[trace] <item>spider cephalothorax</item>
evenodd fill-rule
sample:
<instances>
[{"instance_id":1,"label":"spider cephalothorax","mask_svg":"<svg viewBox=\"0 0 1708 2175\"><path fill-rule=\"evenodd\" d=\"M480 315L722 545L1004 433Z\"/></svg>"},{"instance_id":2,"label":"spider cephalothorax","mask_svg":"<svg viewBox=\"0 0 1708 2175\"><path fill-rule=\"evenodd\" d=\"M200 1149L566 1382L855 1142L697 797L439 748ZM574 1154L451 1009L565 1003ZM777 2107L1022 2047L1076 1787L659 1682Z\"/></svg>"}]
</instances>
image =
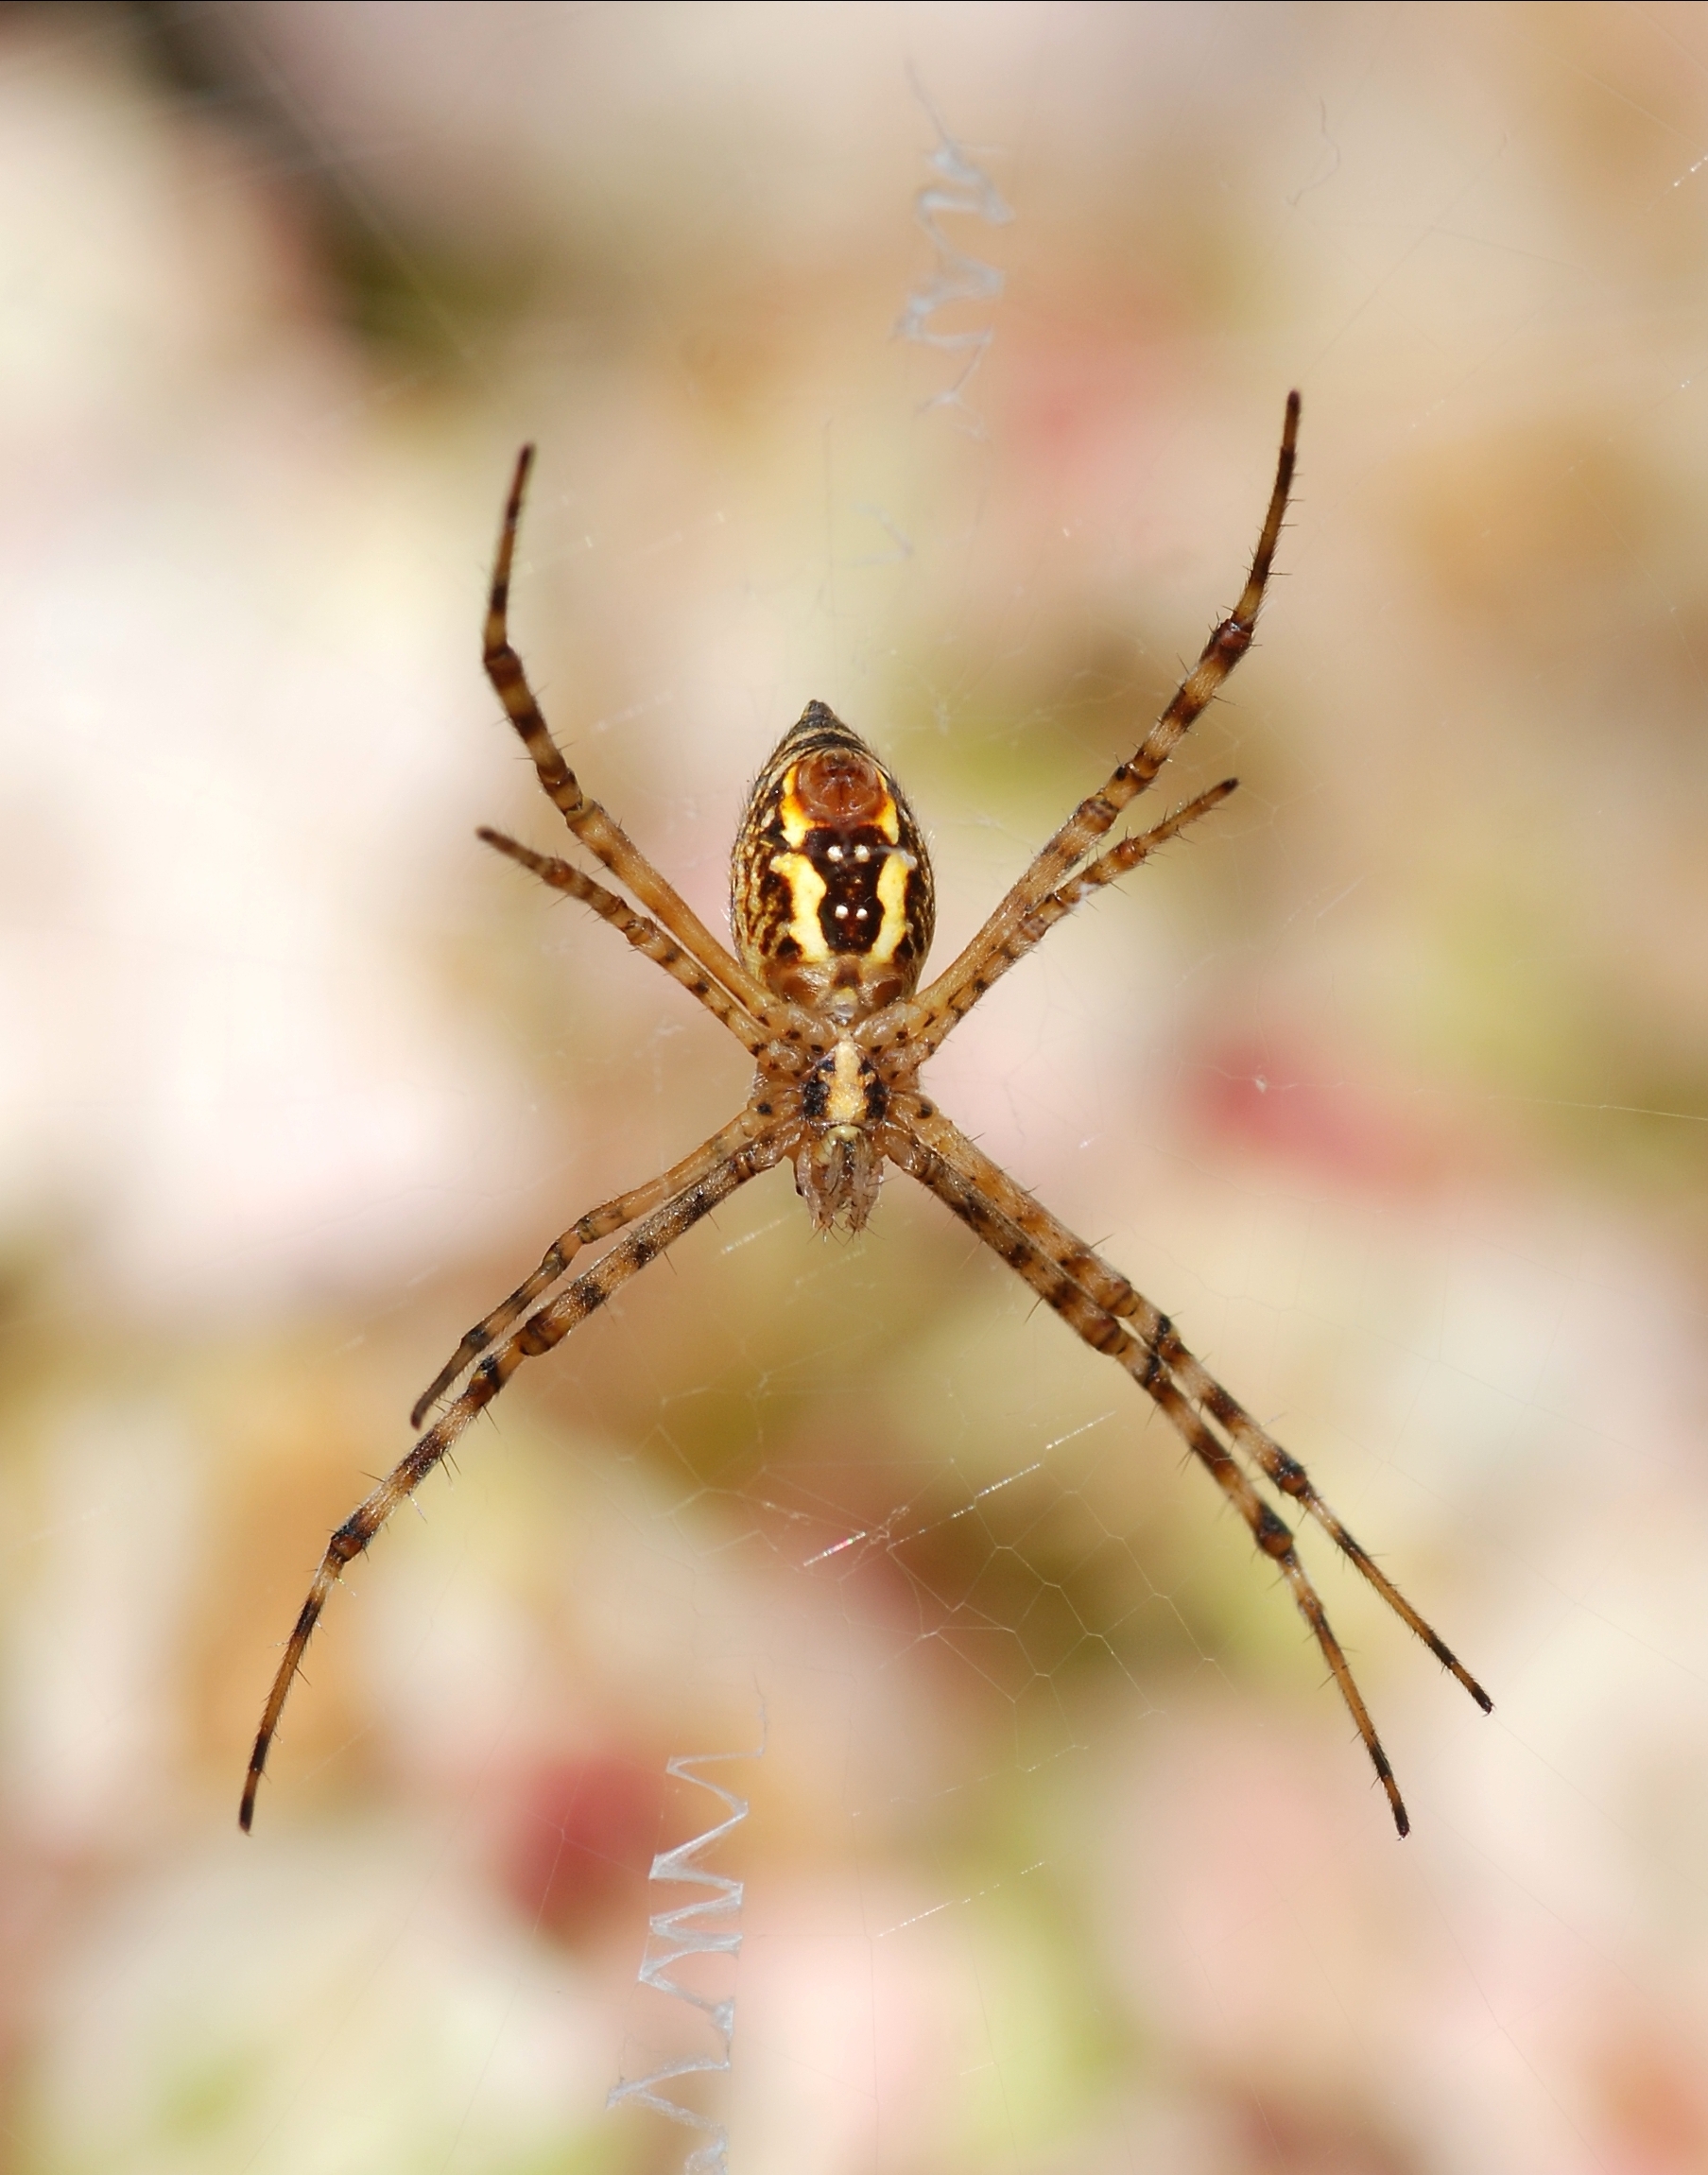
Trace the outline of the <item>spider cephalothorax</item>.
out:
<instances>
[{"instance_id":1,"label":"spider cephalothorax","mask_svg":"<svg viewBox=\"0 0 1708 2175\"><path fill-rule=\"evenodd\" d=\"M886 1163L910 1175L1015 1270L1087 1345L1119 1364L1171 1424L1285 1579L1351 1713L1404 1835L1408 1818L1370 1716L1285 1524L1256 1481L1312 1519L1486 1710L1489 1697L1334 1514L1304 1469L1194 1357L1165 1315L954 1126L918 1088L919 1070L993 983L1084 899L1132 869L1235 789L1230 779L1113 847L1102 843L1126 808L1143 792L1250 646L1281 528L1293 470L1299 402L1291 396L1268 509L1243 594L1141 745L1044 844L964 951L923 993L917 989L935 919L930 865L921 832L889 772L858 736L816 700L780 743L755 785L732 858L733 956L580 785L547 729L507 633L509 572L532 448L521 455L505 516L486 625L485 666L548 795L577 839L647 911L576 867L487 830L482 838L592 910L681 985L751 1054L757 1071L748 1102L727 1125L665 1173L586 1213L553 1242L535 1272L469 1333L413 1409L414 1425L466 1373L462 1389L394 1469L332 1536L272 1684L250 1760L240 1817L246 1828L283 1703L333 1583L526 1358L547 1352L739 1186L787 1161L816 1226L858 1229L871 1213ZM549 1299L581 1248L628 1230L599 1260Z\"/></svg>"}]
</instances>

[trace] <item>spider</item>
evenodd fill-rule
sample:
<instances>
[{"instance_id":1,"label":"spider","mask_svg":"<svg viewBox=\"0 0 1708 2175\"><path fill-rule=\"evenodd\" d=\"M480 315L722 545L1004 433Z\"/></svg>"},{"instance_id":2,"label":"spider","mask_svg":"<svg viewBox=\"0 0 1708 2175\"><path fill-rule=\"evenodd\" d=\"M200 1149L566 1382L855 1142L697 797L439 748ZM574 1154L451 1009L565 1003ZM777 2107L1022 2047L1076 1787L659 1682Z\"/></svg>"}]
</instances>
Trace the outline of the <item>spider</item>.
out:
<instances>
[{"instance_id":1,"label":"spider","mask_svg":"<svg viewBox=\"0 0 1708 2175\"><path fill-rule=\"evenodd\" d=\"M547 1353L738 1188L786 1160L816 1228L858 1231L872 1214L887 1163L920 1182L1013 1269L1094 1350L1117 1363L1164 1414L1279 1569L1320 1648L1405 1836L1409 1817L1368 1710L1285 1522L1256 1490L1255 1476L1314 1521L1486 1712L1491 1699L1320 1497L1304 1468L1208 1372L1158 1308L958 1130L919 1083L920 1069L992 986L1085 899L1130 872L1227 799L1238 782L1225 779L1145 831L1096 851L1119 816L1145 790L1251 646L1289 496L1300 413L1298 393L1288 395L1275 482L1243 593L1140 746L1045 843L961 954L922 992L917 989L935 923L932 872L924 839L898 785L860 737L816 699L779 744L754 785L732 855L733 957L578 780L546 726L507 630L510 568L534 448L521 451L504 514L485 625L484 665L545 790L576 838L647 912L574 866L484 827L479 838L597 915L684 988L751 1054L757 1069L749 1101L731 1121L670 1169L583 1215L551 1244L536 1270L468 1333L411 1411L415 1428L466 1373L461 1390L330 1540L278 1666L253 1747L239 1814L245 1831L286 1696L333 1585L526 1359ZM629 1234L548 1301L582 1249L626 1230Z\"/></svg>"}]
</instances>

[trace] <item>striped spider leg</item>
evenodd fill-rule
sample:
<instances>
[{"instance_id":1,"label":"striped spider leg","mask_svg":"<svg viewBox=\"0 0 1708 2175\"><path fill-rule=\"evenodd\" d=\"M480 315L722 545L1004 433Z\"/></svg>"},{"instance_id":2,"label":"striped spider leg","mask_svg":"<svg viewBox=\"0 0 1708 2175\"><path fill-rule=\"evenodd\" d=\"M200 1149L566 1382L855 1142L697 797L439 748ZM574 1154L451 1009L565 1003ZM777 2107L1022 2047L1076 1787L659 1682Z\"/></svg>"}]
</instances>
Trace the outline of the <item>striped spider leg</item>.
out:
<instances>
[{"instance_id":1,"label":"striped spider leg","mask_svg":"<svg viewBox=\"0 0 1708 2175\"><path fill-rule=\"evenodd\" d=\"M771 1164L783 1150L782 1135L765 1132L709 1163L694 1182L642 1217L630 1234L551 1302L538 1309L477 1365L465 1388L438 1421L421 1435L406 1455L333 1533L288 1639L264 1710L245 1782L239 1818L245 1831L251 1825L260 1780L288 1692L325 1605L345 1566L367 1548L396 1510L443 1459L473 1419L497 1395L524 1360L548 1352L705 1216Z\"/></svg>"},{"instance_id":2,"label":"striped spider leg","mask_svg":"<svg viewBox=\"0 0 1708 2175\"><path fill-rule=\"evenodd\" d=\"M907 1037L923 1058L937 1048L985 990L1039 939L1033 918L1047 905L1055 906L1046 927L1096 888L1127 872L1143 854L1137 841L1129 841L1088 870L1069 896L1057 889L1108 832L1123 810L1153 783L1165 762L1250 648L1270 574L1294 475L1301 401L1296 390L1287 396L1276 476L1244 590L1233 612L1215 627L1195 665L1131 757L1077 809L1037 854L962 953L918 999L894 1007L890 1016L871 1023L871 1039L875 1046L893 1034ZM1235 788L1236 781L1229 781L1170 820L1176 831Z\"/></svg>"},{"instance_id":3,"label":"striped spider leg","mask_svg":"<svg viewBox=\"0 0 1708 2175\"><path fill-rule=\"evenodd\" d=\"M1261 1548L1278 1562L1331 1670L1383 1786L1402 1836L1410 1825L1386 1754L1315 1590L1300 1563L1290 1529L1256 1493L1227 1445L1233 1444L1277 1492L1299 1504L1487 1713L1491 1698L1353 1536L1317 1491L1305 1470L1210 1373L1180 1339L1170 1320L1022 1188L917 1093L892 1102L888 1152L999 1254L1089 1343L1126 1365L1232 1500ZM1147 787L1251 646L1290 493L1301 405L1297 392L1288 396L1275 482L1244 591L1233 612L1215 628L1195 666L1138 749L1044 845L956 961L923 992L867 1025L876 1046L911 1045L919 1062L938 1048L982 995L1085 898L1123 874L1232 793L1238 782L1227 779L1153 827L1086 861L1124 807Z\"/></svg>"},{"instance_id":4,"label":"striped spider leg","mask_svg":"<svg viewBox=\"0 0 1708 2175\"><path fill-rule=\"evenodd\" d=\"M670 1170L587 1213L553 1242L537 1270L467 1335L411 1411L418 1429L430 1407L478 1359L463 1390L385 1478L332 1535L274 1675L247 1769L239 1818L246 1832L251 1825L259 1786L286 1698L334 1585L525 1360L548 1351L725 1199L799 1146L803 1072L819 1053L814 1023L758 981L717 941L602 807L585 794L548 730L508 634L508 597L516 534L534 450L529 445L519 457L504 516L485 624L484 665L533 762L541 784L577 838L659 917L655 922L578 869L483 828L482 839L588 907L693 994L758 1061L760 1074L749 1101L737 1116ZM635 1229L555 1299L535 1306L583 1246L616 1234L639 1217ZM521 1315L526 1318L493 1350L493 1340Z\"/></svg>"},{"instance_id":5,"label":"striped spider leg","mask_svg":"<svg viewBox=\"0 0 1708 2175\"><path fill-rule=\"evenodd\" d=\"M732 856L732 955L579 784L547 729L507 633L507 594L531 448L521 455L505 514L486 627L485 665L545 790L577 839L647 913L576 867L485 829L482 839L596 915L693 995L754 1059L753 1089L737 1116L667 1171L584 1214L553 1241L535 1271L469 1332L413 1409L414 1425L461 1380L463 1386L394 1469L332 1536L273 1680L250 1762L239 1818L246 1829L283 1705L333 1584L523 1363L553 1348L648 1264L750 1180L786 1161L816 1228L861 1229L875 1206L887 1163L930 1190L1095 1349L1117 1360L1165 1416L1284 1576L1344 1698L1404 1836L1408 1817L1371 1718L1285 1524L1258 1492L1257 1479L1301 1507L1486 1710L1488 1697L1320 1498L1304 1469L1206 1372L1165 1315L977 1148L920 1091L918 1071L982 995L1073 909L1210 812L1235 788L1228 779L1151 826L1096 852L1122 812L1147 785L1251 645L1288 499L1300 410L1291 395L1268 512L1243 595L1141 746L1048 841L947 972L916 995L935 921L932 873L924 838L894 779L856 734L816 700L778 745L753 786ZM583 1246L617 1242L551 1298Z\"/></svg>"},{"instance_id":6,"label":"striped spider leg","mask_svg":"<svg viewBox=\"0 0 1708 2175\"><path fill-rule=\"evenodd\" d=\"M534 1272L464 1338L411 1412L413 1426L472 1365L473 1373L446 1409L331 1537L276 1670L250 1756L240 1808L241 1826L250 1827L262 1775L287 1696L333 1586L526 1359L546 1353L740 1185L788 1157L817 1225L863 1223L876 1197L883 1156L862 1123L876 1078L845 1035L848 1021L912 991L932 928L928 856L909 811L860 744L817 702L784 740L755 787L734 856L733 914L742 956L733 958L579 783L547 728L508 633L508 591L532 448L523 448L507 502L485 624L484 665L548 796L573 834L657 919L651 918L576 867L483 828L482 839L586 906L688 991L756 1060L756 1078L747 1104L731 1122L670 1170L587 1213L556 1239ZM554 1299L543 1300L583 1246L613 1235L639 1217L632 1231ZM834 831L828 860L837 895L823 910L835 941L820 934L812 901L828 889L814 872L812 854ZM875 858L869 816L887 825ZM849 959L830 958L846 939Z\"/></svg>"},{"instance_id":7,"label":"striped spider leg","mask_svg":"<svg viewBox=\"0 0 1708 2175\"><path fill-rule=\"evenodd\" d=\"M1493 1702L1447 1646L1389 1580L1320 1495L1305 1470L1233 1398L1181 1341L1170 1320L1014 1182L927 1102L914 1096L892 1102L887 1149L897 1165L937 1196L1091 1346L1122 1365L1165 1416L1246 1523L1257 1546L1277 1563L1328 1666L1389 1802L1399 1835L1409 1833L1409 1819L1385 1750L1313 1583L1300 1562L1291 1528L1258 1493L1229 1447L1243 1453L1278 1493L1298 1502L1487 1713Z\"/></svg>"}]
</instances>

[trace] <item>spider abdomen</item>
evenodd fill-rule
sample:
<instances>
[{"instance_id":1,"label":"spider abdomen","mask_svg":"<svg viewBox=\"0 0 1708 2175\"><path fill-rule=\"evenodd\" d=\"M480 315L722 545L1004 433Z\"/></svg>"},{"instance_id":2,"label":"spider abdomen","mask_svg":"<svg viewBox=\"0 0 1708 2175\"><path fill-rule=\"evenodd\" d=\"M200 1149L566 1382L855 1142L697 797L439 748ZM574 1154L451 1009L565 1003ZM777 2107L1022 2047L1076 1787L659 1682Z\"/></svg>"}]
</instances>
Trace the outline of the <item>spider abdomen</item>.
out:
<instances>
[{"instance_id":1,"label":"spider abdomen","mask_svg":"<svg viewBox=\"0 0 1708 2175\"><path fill-rule=\"evenodd\" d=\"M934 905L930 861L917 823L891 778L861 740L822 703L814 701L776 749L753 789L734 850L732 875L732 924L742 961L768 989L839 1025L864 1016L915 990L933 931Z\"/></svg>"}]
</instances>

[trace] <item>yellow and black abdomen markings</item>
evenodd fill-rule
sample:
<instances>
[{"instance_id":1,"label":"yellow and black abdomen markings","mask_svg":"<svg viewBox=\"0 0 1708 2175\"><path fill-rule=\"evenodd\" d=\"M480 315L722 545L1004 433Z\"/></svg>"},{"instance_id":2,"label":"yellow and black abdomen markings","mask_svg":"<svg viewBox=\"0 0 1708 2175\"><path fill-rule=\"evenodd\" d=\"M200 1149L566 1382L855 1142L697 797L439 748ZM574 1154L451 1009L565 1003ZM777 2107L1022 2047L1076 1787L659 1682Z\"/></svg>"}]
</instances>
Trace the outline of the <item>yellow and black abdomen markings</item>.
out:
<instances>
[{"instance_id":1,"label":"yellow and black abdomen markings","mask_svg":"<svg viewBox=\"0 0 1708 2175\"><path fill-rule=\"evenodd\" d=\"M887 964L912 958L915 949L913 924L908 911L910 880L915 872L914 859L877 825L844 831L819 824L806 828L798 847L772 854L766 890L777 889L771 915L780 936L795 947L794 956L819 960L837 955L861 954Z\"/></svg>"},{"instance_id":2,"label":"yellow and black abdomen markings","mask_svg":"<svg viewBox=\"0 0 1708 2175\"><path fill-rule=\"evenodd\" d=\"M768 985L803 999L847 986L865 989L874 1002L914 988L930 939L934 916L930 864L917 823L889 775L863 742L821 703L813 703L774 751L751 794L733 860L733 926L745 962Z\"/></svg>"}]
</instances>

